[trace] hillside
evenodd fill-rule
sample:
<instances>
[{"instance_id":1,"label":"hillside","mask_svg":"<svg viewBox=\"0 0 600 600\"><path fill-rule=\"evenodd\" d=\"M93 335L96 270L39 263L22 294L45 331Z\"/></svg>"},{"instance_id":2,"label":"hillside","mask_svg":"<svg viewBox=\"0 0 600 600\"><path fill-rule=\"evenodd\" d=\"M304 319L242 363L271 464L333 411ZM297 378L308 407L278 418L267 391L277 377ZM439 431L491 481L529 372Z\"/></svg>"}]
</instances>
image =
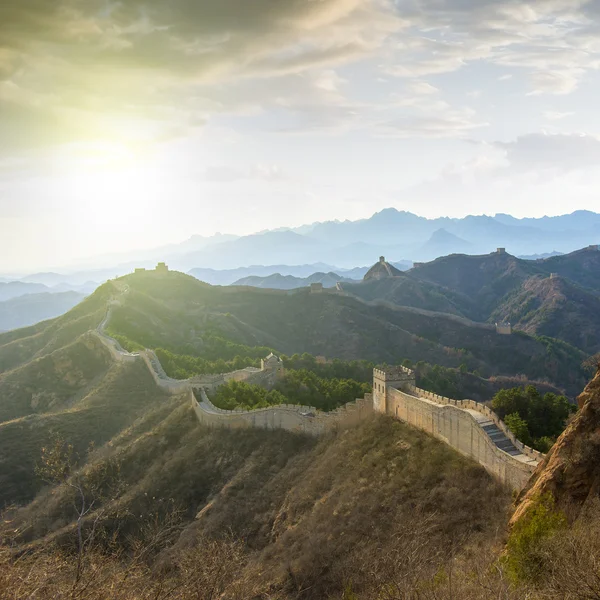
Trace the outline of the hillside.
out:
<instances>
[{"instance_id":1,"label":"hillside","mask_svg":"<svg viewBox=\"0 0 600 600\"><path fill-rule=\"evenodd\" d=\"M56 317L66 312L84 299L85 295L75 292L63 292L59 293L51 293L29 294L0 302L0 332L25 327L47 319Z\"/></svg>"},{"instance_id":2,"label":"hillside","mask_svg":"<svg viewBox=\"0 0 600 600\"><path fill-rule=\"evenodd\" d=\"M450 290L439 285L419 280L409 273L401 277L374 279L354 284L344 283L343 291L366 301L381 301L400 306L412 307L432 311L457 315L466 317L477 312L476 307L469 297Z\"/></svg>"},{"instance_id":3,"label":"hillside","mask_svg":"<svg viewBox=\"0 0 600 600\"><path fill-rule=\"evenodd\" d=\"M564 511L570 521L574 521L587 509L593 508L598 499L598 490L600 483L597 460L599 447L598 432L600 428L600 368L595 377L588 385L578 399L580 410L535 472L528 485L520 494L517 504L517 509L512 519L515 523L524 517L537 498L549 494L558 508Z\"/></svg>"},{"instance_id":4,"label":"hillside","mask_svg":"<svg viewBox=\"0 0 600 600\"><path fill-rule=\"evenodd\" d=\"M41 448L50 444L55 435L69 441L84 460L90 443L101 446L134 424L140 417L166 400L164 393L156 386L147 369L141 362L131 365L113 365L90 382L83 378L74 385L57 372L53 383L49 372L46 380L47 390L60 390L44 393L55 401L46 405L31 407L27 415L0 423L0 492L0 506L29 502L44 484L35 474L35 466L39 463ZM6 402L5 390L0 390L0 407ZM61 398L54 400L60 391ZM70 385L70 389L65 391L65 385Z\"/></svg>"},{"instance_id":5,"label":"hillside","mask_svg":"<svg viewBox=\"0 0 600 600\"><path fill-rule=\"evenodd\" d=\"M359 359L396 364L406 358L455 367L465 363L470 370L478 370L483 376L523 374L531 379L545 379L574 394L581 388L585 377L580 365L585 356L570 346L549 339L539 340L526 335L498 336L493 327L479 324L455 316L417 310L413 308L371 304L349 296L334 293L312 294L307 290L290 295L282 291L247 288L221 288L209 286L182 274L171 272L163 279L149 272L122 277L129 290L121 305L114 309L110 325L111 332L150 348L162 347L177 353L202 356L208 337L214 336L248 346L265 346L287 355L304 352L349 360Z\"/></svg>"},{"instance_id":6,"label":"hillside","mask_svg":"<svg viewBox=\"0 0 600 600\"><path fill-rule=\"evenodd\" d=\"M585 249L571 254L536 260L522 260L501 251L482 256L450 255L428 263L419 263L402 278L384 278L377 282L369 281L354 285L344 284L344 292L369 301L377 301L462 316L480 323L511 322L514 328L535 336L548 336L560 339L589 354L597 351L599 344L595 333L598 329L598 308L600 300L600 251L593 249Z\"/></svg>"},{"instance_id":7,"label":"hillside","mask_svg":"<svg viewBox=\"0 0 600 600\"><path fill-rule=\"evenodd\" d=\"M430 576L450 560L452 555L438 552L456 538L461 540L454 551L468 553L472 545L491 545L507 519L510 494L481 469L443 444L388 418L369 419L350 434L341 432L318 439L288 432L207 430L198 424L187 397L167 397L158 389L143 362L114 363L99 338L90 332L78 333L85 322L94 328L104 317L108 303L118 299L122 306L113 306L115 327L122 323L170 341L192 335L188 342L202 341L203 330L218 326L232 339L261 335L262 313L254 326L223 312L238 305L241 315L259 298L267 298L265 318L288 294L212 287L175 272L165 277L146 272L107 285L62 318L0 337L1 349L21 344L20 363L0 373L0 506L12 506L0 524L0 587L13 572L1 545L10 542L13 549L37 549L36 560L49 560L55 544L68 554L75 539L77 497L68 485L49 486L36 474L43 448L52 448L57 437L74 446L76 464L71 477L82 484L90 509L83 521L84 536L94 527L94 548L103 553L105 567L117 546L129 556L148 545L149 530L161 530L139 567L155 560L177 563L199 539L220 540L225 534L236 549L235 580L281 597L296 597L299 587L310 585L309 599L340 594L350 584L358 590L380 592L382 584L363 560L382 547L393 555L426 533L430 542L421 550ZM76 562L54 562L52 586L56 586ZM299 300L282 309L295 312L313 296L298 293ZM391 563L381 559L375 568L389 578ZM483 500L477 509L468 506L467 498L476 496ZM96 584L85 580L87 598ZM148 571L147 585L153 585L155 575ZM142 585L136 577L128 585ZM39 578L44 569L34 569Z\"/></svg>"},{"instance_id":8,"label":"hillside","mask_svg":"<svg viewBox=\"0 0 600 600\"><path fill-rule=\"evenodd\" d=\"M410 271L411 275L420 280L429 283L436 284L453 292L470 298L474 305L474 311L484 321L504 296L528 278L543 271L535 262L522 260L503 252L496 252L491 254L479 256L461 255L452 255L443 257L428 263L422 264ZM477 317L473 313L472 318Z\"/></svg>"},{"instance_id":9,"label":"hillside","mask_svg":"<svg viewBox=\"0 0 600 600\"><path fill-rule=\"evenodd\" d=\"M28 327L0 334L0 374L71 343L81 335L96 327L101 321L106 312L109 299L116 292L112 283L106 283L63 316Z\"/></svg>"},{"instance_id":10,"label":"hillside","mask_svg":"<svg viewBox=\"0 0 600 600\"><path fill-rule=\"evenodd\" d=\"M142 272L109 283L61 318L0 336L0 356L12 364L0 374L0 504L10 507L0 522L0 584L33 593L35 586L55 596L68 586L99 600L114 581L116 598L163 598L161 586L182 585L180 598L188 598L203 585L217 581L224 598L265 597L313 600L353 595L366 600L381 598L392 585L405 597L423 587L426 598L486 598L491 588L497 596L503 580L489 574L509 519L510 493L481 468L439 441L388 417L370 417L357 427L316 438L284 431L206 429L198 423L187 396L164 396L141 360L116 364L98 337L82 327L96 328L111 304L110 329L133 343L169 347L200 355L220 349L234 354L268 341L289 353L323 349L328 355L398 361L400 356L456 366L465 362L491 374L540 373L573 389L583 377L576 371L582 355L565 344L524 335L498 336L493 329L456 316L374 304L344 295L209 286L181 273ZM48 485L36 473L44 448L63 448L72 443L74 460L63 483ZM85 550L82 576L74 582L75 549L79 488L89 509L81 520L82 535L93 540ZM476 392L487 384L472 374L460 372ZM11 562L7 544L15 551L36 550L19 561ZM19 358L8 361L11 348L20 348ZM420 376L431 377L437 372L432 368ZM523 597L520 587L510 599ZM36 577L24 577L24 567Z\"/></svg>"},{"instance_id":11,"label":"hillside","mask_svg":"<svg viewBox=\"0 0 600 600\"><path fill-rule=\"evenodd\" d=\"M600 296L580 287L561 277L550 278L543 276L535 276L528 279L513 293L506 297L491 315L491 319L511 322L517 328L528 333L553 337L564 340L590 354L600 351L600 340L598 336L600 329Z\"/></svg>"},{"instance_id":12,"label":"hillside","mask_svg":"<svg viewBox=\"0 0 600 600\"><path fill-rule=\"evenodd\" d=\"M139 536L155 516L161 515L166 525L172 522L168 506L182 507L175 525L147 558L153 558L167 545L172 547L158 556L176 565L178 556L203 540L222 539L226 532L244 559L231 570L234 577L257 593L270 593L279 598L298 598L299 588L308 588L301 597L314 599L339 596L349 584L356 593L378 593L394 577L411 576L411 581L429 578L458 554L468 555L472 547L491 545L506 522L510 494L481 469L435 440L388 418L369 420L356 429L317 440L284 432L205 430L195 421L189 407L175 402L148 412L145 418L92 455L82 473L90 477L99 472L115 473L118 464L118 483L111 477L112 491L87 519L90 524L96 515L102 515L100 540L114 531L119 516L116 540L126 548L133 534ZM73 537L73 507L66 486L44 491L29 505L11 514L11 528L19 532L13 543L47 547L53 540L65 547ZM417 552L421 573L410 573L415 564L402 565L395 557L410 548ZM467 499L477 497L481 501L472 506ZM452 552L439 551L452 546Z\"/></svg>"},{"instance_id":13,"label":"hillside","mask_svg":"<svg viewBox=\"0 0 600 600\"><path fill-rule=\"evenodd\" d=\"M381 256L379 261L368 270L364 277L364 281L377 280L387 278L399 277L404 276L404 273L385 260L385 257Z\"/></svg>"},{"instance_id":14,"label":"hillside","mask_svg":"<svg viewBox=\"0 0 600 600\"><path fill-rule=\"evenodd\" d=\"M285 276L278 273L273 274L266 277L252 276L240 279L233 283L234 286L246 286L269 289L291 290L309 286L313 283L321 283L325 289L335 287L338 282L354 282L355 280L349 279L332 272L326 273L318 272L304 278L301 278L290 275Z\"/></svg>"},{"instance_id":15,"label":"hillside","mask_svg":"<svg viewBox=\"0 0 600 600\"><path fill-rule=\"evenodd\" d=\"M556 273L562 277L570 280L583 287L600 292L600 278L598 274L600 273L600 246L592 246L587 248L568 254L548 258L542 261L540 266L548 273Z\"/></svg>"}]
</instances>

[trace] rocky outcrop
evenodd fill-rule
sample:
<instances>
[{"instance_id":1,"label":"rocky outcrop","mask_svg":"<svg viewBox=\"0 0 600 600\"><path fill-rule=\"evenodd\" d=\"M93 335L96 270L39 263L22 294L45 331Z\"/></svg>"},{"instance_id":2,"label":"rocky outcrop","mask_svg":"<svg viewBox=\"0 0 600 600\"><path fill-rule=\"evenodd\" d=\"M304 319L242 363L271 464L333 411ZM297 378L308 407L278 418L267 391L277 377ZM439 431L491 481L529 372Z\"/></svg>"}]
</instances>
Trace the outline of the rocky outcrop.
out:
<instances>
[{"instance_id":1,"label":"rocky outcrop","mask_svg":"<svg viewBox=\"0 0 600 600\"><path fill-rule=\"evenodd\" d=\"M600 490L600 369L578 399L581 409L536 470L528 484L518 497L515 512L512 519L513 524L524 515L534 499L551 493L558 508L564 511L570 521L575 520L585 505L597 496Z\"/></svg>"}]
</instances>

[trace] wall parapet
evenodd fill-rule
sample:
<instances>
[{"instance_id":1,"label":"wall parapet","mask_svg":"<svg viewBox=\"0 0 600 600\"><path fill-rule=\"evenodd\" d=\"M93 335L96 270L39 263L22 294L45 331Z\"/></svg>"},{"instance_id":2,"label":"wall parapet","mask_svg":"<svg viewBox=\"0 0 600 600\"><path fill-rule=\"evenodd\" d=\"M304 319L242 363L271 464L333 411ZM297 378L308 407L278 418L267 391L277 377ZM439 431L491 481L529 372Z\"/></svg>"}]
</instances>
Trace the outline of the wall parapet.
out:
<instances>
[{"instance_id":1,"label":"wall parapet","mask_svg":"<svg viewBox=\"0 0 600 600\"><path fill-rule=\"evenodd\" d=\"M413 395L405 390L390 388L387 405L391 415L440 439L462 454L479 462L485 469L515 490L519 490L524 487L538 464L536 458L518 452L510 453L504 450L486 429L492 425L492 420L472 408L473 401L460 401L437 397L450 402L436 401L435 393L428 397Z\"/></svg>"},{"instance_id":2,"label":"wall parapet","mask_svg":"<svg viewBox=\"0 0 600 600\"><path fill-rule=\"evenodd\" d=\"M368 394L364 398L356 400L328 413L320 411L314 407L299 405L284 404L249 410L238 409L232 410L226 410L216 407L209 399L204 388L197 388L201 401L199 402L192 391L190 391L192 406L200 423L212 427L239 428L251 427L267 429L281 429L314 435L320 435L336 429L345 428L357 424L373 411L372 395Z\"/></svg>"},{"instance_id":3,"label":"wall parapet","mask_svg":"<svg viewBox=\"0 0 600 600\"><path fill-rule=\"evenodd\" d=\"M428 399L443 405L452 405L477 411L488 417L498 427L517 449L527 456L539 461L545 459L545 454L538 451L519 441L495 412L485 404L470 399L458 400L452 399L435 394L422 389L415 386L411 386L410 390L418 396Z\"/></svg>"}]
</instances>

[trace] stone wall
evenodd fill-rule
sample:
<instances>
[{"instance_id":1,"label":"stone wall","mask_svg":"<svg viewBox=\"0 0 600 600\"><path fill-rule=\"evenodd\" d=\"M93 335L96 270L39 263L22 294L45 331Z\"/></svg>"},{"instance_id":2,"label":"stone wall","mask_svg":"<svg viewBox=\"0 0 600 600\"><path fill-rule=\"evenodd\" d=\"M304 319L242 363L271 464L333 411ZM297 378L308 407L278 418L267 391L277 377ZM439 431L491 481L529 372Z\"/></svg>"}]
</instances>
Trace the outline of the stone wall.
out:
<instances>
[{"instance_id":1,"label":"stone wall","mask_svg":"<svg viewBox=\"0 0 600 600\"><path fill-rule=\"evenodd\" d=\"M522 490L544 455L522 444L510 433L503 422L487 407L471 400L453 400L421 389L409 384L400 389L389 385L385 387L384 400L374 403L375 410L395 417L443 441L464 455L476 460L489 472L515 490ZM494 423L514 445L517 451L514 456L500 449L482 427ZM373 384L377 385L378 379L375 375Z\"/></svg>"},{"instance_id":2,"label":"stone wall","mask_svg":"<svg viewBox=\"0 0 600 600\"><path fill-rule=\"evenodd\" d=\"M115 300L112 300L109 305L107 312L104 318L97 328L92 332L108 350L115 361L122 362L129 362L134 361L138 358L139 354L130 353L123 349L121 345L117 341L106 334L105 329L111 316L111 306L115 304Z\"/></svg>"},{"instance_id":3,"label":"stone wall","mask_svg":"<svg viewBox=\"0 0 600 600\"><path fill-rule=\"evenodd\" d=\"M201 398L199 403L194 394L190 392L192 406L199 421L203 424L210 427L241 428L283 429L294 432L315 435L321 435L329 431L351 427L357 424L373 412L373 405L372 396L368 394L363 398L347 404L334 411L327 413L319 411L313 407L286 404L255 410L236 410L230 411L221 409L213 405L208 398L204 389L200 388L197 392Z\"/></svg>"},{"instance_id":4,"label":"stone wall","mask_svg":"<svg viewBox=\"0 0 600 600\"><path fill-rule=\"evenodd\" d=\"M271 388L282 374L282 369L261 369L250 367L229 373L201 375L185 380L176 380L167 375L154 351L147 349L138 353L129 353L121 347L118 342L104 333L111 314L110 308L107 314L94 333L108 349L116 361L143 360L156 383L161 389L172 395L187 394L199 422L207 426L233 428L254 427L266 429L281 429L314 435L320 435L333 429L349 427L357 424L369 414L373 412L373 400L370 394L329 413L322 412L313 407L286 404L257 410L240 410L228 411L215 407L208 398L206 390L212 391L229 381L242 381ZM194 390L200 395L201 403L196 400Z\"/></svg>"},{"instance_id":5,"label":"stone wall","mask_svg":"<svg viewBox=\"0 0 600 600\"><path fill-rule=\"evenodd\" d=\"M251 384L260 385L264 387L269 388L273 386L281 375L281 371L269 370L263 370L253 367L247 367L247 368L227 373L208 375L201 375L193 377L187 381L195 388L204 388L210 391L214 391L220 386L230 381L242 381Z\"/></svg>"},{"instance_id":6,"label":"stone wall","mask_svg":"<svg viewBox=\"0 0 600 600\"><path fill-rule=\"evenodd\" d=\"M452 405L461 408L475 410L485 416L495 424L514 445L518 449L527 456L537 461L541 461L546 455L526 445L517 439L494 411L484 404L471 400L455 400L432 393L417 387L410 387L406 390L413 395L434 401L436 403L444 405Z\"/></svg>"},{"instance_id":7,"label":"stone wall","mask_svg":"<svg viewBox=\"0 0 600 600\"><path fill-rule=\"evenodd\" d=\"M173 395L177 395L188 392L191 392L192 389L188 380L177 380L169 378L165 373L160 362L153 351L149 350L146 350L139 353L140 358L144 361L156 383L160 388L169 394Z\"/></svg>"}]
</instances>

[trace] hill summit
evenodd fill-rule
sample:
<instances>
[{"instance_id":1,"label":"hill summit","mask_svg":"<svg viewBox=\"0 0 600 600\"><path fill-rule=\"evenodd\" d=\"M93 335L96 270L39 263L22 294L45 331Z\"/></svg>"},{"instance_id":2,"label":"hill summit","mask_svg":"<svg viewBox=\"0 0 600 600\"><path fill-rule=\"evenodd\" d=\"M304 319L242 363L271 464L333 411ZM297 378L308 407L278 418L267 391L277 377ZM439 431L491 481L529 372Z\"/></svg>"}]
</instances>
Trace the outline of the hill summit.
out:
<instances>
[{"instance_id":1,"label":"hill summit","mask_svg":"<svg viewBox=\"0 0 600 600\"><path fill-rule=\"evenodd\" d=\"M396 277L404 275L401 271L385 260L385 256L381 256L378 262L370 268L364 277L364 281L377 280L392 277Z\"/></svg>"}]
</instances>

